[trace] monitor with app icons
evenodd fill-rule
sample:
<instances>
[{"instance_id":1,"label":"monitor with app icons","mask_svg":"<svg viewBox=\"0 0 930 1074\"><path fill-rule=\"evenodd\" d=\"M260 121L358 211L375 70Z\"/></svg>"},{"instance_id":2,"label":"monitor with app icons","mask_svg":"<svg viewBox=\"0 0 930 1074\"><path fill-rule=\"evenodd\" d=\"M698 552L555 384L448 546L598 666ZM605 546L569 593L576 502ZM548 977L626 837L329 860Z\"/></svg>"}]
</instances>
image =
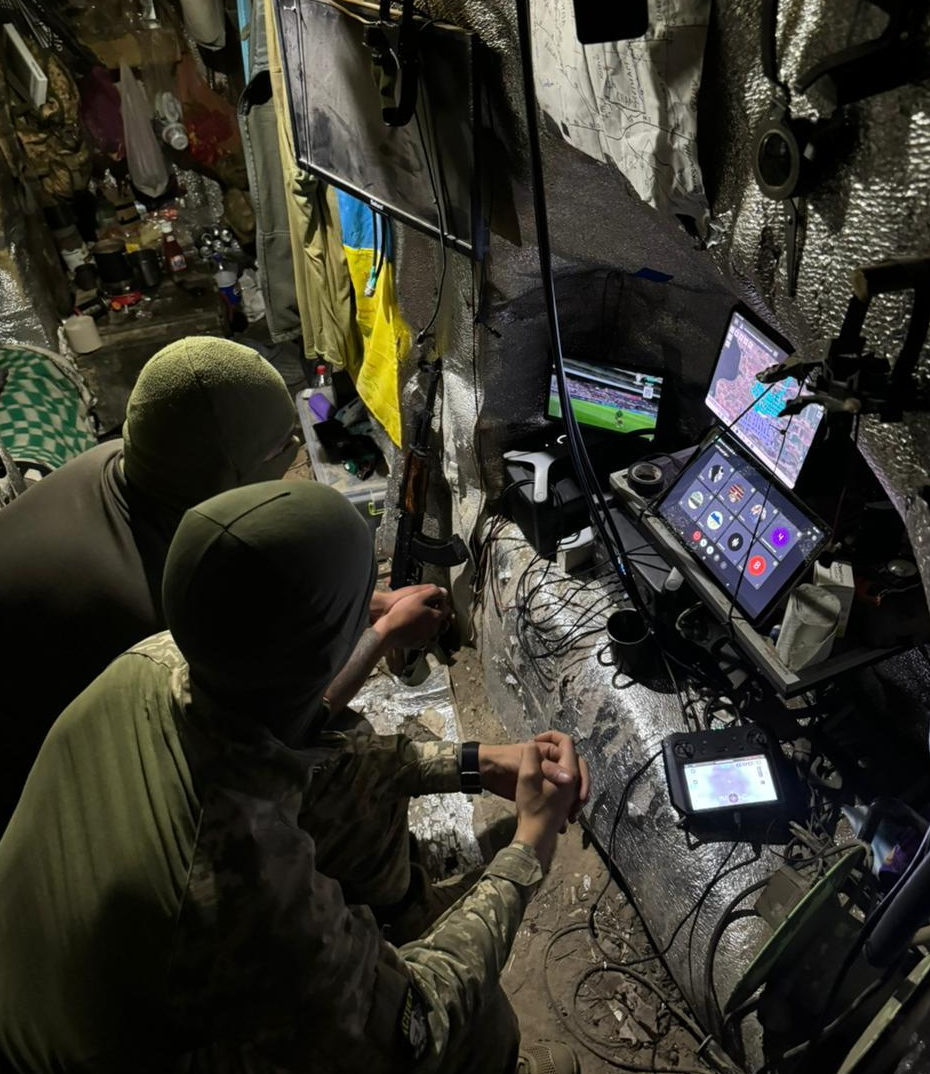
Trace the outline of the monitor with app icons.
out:
<instances>
[{"instance_id":1,"label":"monitor with app icons","mask_svg":"<svg viewBox=\"0 0 930 1074\"><path fill-rule=\"evenodd\" d=\"M704 448L686 465L657 507L658 513L701 566L722 586L748 620L759 623L775 608L826 543L826 528L795 499L789 498L759 466L733 444L721 437Z\"/></svg>"}]
</instances>

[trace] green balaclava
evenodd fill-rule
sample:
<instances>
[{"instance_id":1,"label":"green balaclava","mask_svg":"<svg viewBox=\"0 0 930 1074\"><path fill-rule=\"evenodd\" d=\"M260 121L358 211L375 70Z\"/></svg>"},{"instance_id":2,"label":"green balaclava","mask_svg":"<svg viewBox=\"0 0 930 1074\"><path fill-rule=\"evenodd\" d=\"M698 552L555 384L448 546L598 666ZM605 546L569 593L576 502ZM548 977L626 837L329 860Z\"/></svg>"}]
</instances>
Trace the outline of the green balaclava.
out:
<instances>
[{"instance_id":1,"label":"green balaclava","mask_svg":"<svg viewBox=\"0 0 930 1074\"><path fill-rule=\"evenodd\" d=\"M190 669L192 684L221 709L256 720L290 745L301 745L320 711L324 691L344 664L368 622L368 610L377 572L369 528L348 501L334 490L310 481L273 481L225 492L186 512L171 544L165 567L162 594L167 624Z\"/></svg>"},{"instance_id":2,"label":"green balaclava","mask_svg":"<svg viewBox=\"0 0 930 1074\"><path fill-rule=\"evenodd\" d=\"M297 442L289 439L295 423L295 408L281 375L253 349L218 337L188 337L163 348L144 365L129 399L123 431L124 446L123 469L128 484L159 506L177 513L225 490L282 476L295 457Z\"/></svg>"}]
</instances>

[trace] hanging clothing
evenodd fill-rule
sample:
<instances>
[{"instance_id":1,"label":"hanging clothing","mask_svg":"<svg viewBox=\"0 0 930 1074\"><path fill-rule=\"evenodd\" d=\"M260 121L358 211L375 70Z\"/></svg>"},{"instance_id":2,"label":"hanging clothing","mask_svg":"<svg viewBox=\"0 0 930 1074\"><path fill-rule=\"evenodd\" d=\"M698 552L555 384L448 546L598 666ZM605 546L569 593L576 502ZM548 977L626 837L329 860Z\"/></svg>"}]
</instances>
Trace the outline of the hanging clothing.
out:
<instances>
[{"instance_id":1,"label":"hanging clothing","mask_svg":"<svg viewBox=\"0 0 930 1074\"><path fill-rule=\"evenodd\" d=\"M398 368L410 351L411 333L402 316L396 296L389 221L352 196L334 190L297 166L272 0L265 0L267 42L270 74L284 176L297 295L307 357L318 355L350 373L362 400L396 445L401 445Z\"/></svg>"},{"instance_id":2,"label":"hanging clothing","mask_svg":"<svg viewBox=\"0 0 930 1074\"><path fill-rule=\"evenodd\" d=\"M271 87L264 6L261 0L257 0L251 9L250 30L248 43L249 67L246 72L247 84L238 105L239 121L249 179L249 186L256 222L256 256L265 308L266 323L272 342L282 342L298 338L301 333L300 310L298 304L291 241L291 234L276 116Z\"/></svg>"},{"instance_id":3,"label":"hanging clothing","mask_svg":"<svg viewBox=\"0 0 930 1074\"><path fill-rule=\"evenodd\" d=\"M342 248L337 197L333 190L297 165L290 124L287 92L284 82L274 10L274 0L264 0L269 69L283 172L297 300L303 333L305 354L311 360L319 356L337 368L359 368L363 354L362 340L353 312L353 288Z\"/></svg>"}]
</instances>

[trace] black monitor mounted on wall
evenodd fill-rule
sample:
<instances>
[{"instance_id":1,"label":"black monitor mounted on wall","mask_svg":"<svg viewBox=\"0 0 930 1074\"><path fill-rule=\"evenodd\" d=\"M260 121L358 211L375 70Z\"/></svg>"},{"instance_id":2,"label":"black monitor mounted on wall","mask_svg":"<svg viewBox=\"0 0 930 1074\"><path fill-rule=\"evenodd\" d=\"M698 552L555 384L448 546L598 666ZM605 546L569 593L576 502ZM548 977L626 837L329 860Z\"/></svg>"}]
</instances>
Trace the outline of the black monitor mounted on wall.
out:
<instances>
[{"instance_id":1,"label":"black monitor mounted on wall","mask_svg":"<svg viewBox=\"0 0 930 1074\"><path fill-rule=\"evenodd\" d=\"M465 29L410 13L409 4L399 19L384 19L382 5L349 0L294 0L276 6L297 163L305 170L367 203L372 208L444 241L447 246L480 260L486 244L478 150L481 127L477 35Z\"/></svg>"}]
</instances>

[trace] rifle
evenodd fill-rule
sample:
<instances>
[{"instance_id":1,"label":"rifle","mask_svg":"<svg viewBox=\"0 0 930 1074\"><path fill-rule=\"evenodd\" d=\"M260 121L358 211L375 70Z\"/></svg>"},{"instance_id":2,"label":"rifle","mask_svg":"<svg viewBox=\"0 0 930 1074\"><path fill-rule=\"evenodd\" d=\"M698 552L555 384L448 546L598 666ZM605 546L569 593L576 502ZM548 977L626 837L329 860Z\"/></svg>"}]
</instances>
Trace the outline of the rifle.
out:
<instances>
[{"instance_id":1,"label":"rifle","mask_svg":"<svg viewBox=\"0 0 930 1074\"><path fill-rule=\"evenodd\" d=\"M427 536L421 532L425 515L429 471L430 441L433 415L441 370L441 360L437 359L426 367L426 397L424 406L417 417L413 439L405 463L399 506L398 520L390 583L392 590L421 582L423 564L447 567L459 565L468 559L468 550L457 534L446 540L441 540Z\"/></svg>"},{"instance_id":2,"label":"rifle","mask_svg":"<svg viewBox=\"0 0 930 1074\"><path fill-rule=\"evenodd\" d=\"M420 583L424 564L447 567L459 565L468 559L468 550L458 535L442 540L427 536L421 531L425 515L428 483L432 421L441 370L441 360L437 358L433 363L420 367L426 371L426 396L423 410L417 415L413 439L406 457L398 511L398 519L390 582L392 590ZM395 651L389 655L388 664L392 672L414 685L421 680L417 671L422 653ZM419 670L424 679L427 673L425 662Z\"/></svg>"}]
</instances>

